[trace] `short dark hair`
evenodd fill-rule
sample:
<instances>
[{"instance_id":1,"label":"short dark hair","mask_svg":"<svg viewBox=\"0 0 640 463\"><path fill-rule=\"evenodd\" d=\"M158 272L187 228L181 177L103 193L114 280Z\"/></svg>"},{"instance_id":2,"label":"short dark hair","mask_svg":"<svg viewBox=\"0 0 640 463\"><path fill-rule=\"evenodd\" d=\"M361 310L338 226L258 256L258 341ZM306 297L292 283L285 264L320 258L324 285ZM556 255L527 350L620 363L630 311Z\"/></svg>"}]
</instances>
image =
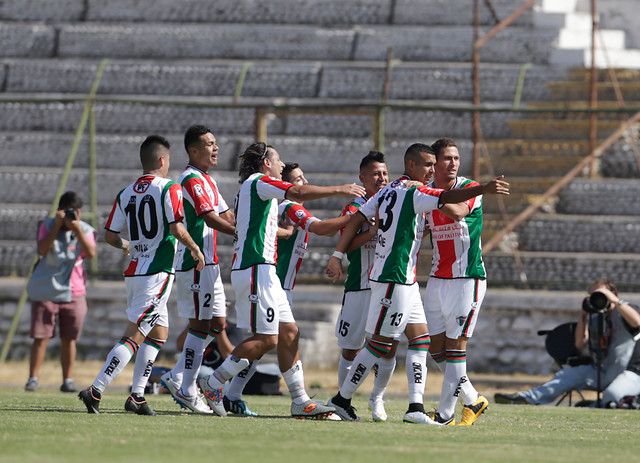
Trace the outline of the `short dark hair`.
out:
<instances>
[{"instance_id":1,"label":"short dark hair","mask_svg":"<svg viewBox=\"0 0 640 463\"><path fill-rule=\"evenodd\" d=\"M370 164L375 163L386 163L385 156L382 152L374 150L370 150L368 154L363 157L359 166L360 172L364 168Z\"/></svg>"},{"instance_id":2,"label":"short dark hair","mask_svg":"<svg viewBox=\"0 0 640 463\"><path fill-rule=\"evenodd\" d=\"M170 143L163 137L159 135L150 135L142 142L140 149L140 158L142 166L144 170L154 169L164 153L160 149L162 146L168 150L170 149Z\"/></svg>"},{"instance_id":3,"label":"short dark hair","mask_svg":"<svg viewBox=\"0 0 640 463\"><path fill-rule=\"evenodd\" d=\"M618 291L616 286L609 278L603 277L593 282L589 287L589 293L591 293L597 288L601 286L603 286L608 289L613 293L618 296Z\"/></svg>"},{"instance_id":4,"label":"short dark hair","mask_svg":"<svg viewBox=\"0 0 640 463\"><path fill-rule=\"evenodd\" d=\"M256 142L247 147L244 152L240 155L241 163L239 169L239 183L243 183L248 178L255 173L260 171L263 159L272 157L272 153L269 152L269 149L274 147L263 142Z\"/></svg>"},{"instance_id":5,"label":"short dark hair","mask_svg":"<svg viewBox=\"0 0 640 463\"><path fill-rule=\"evenodd\" d=\"M429 145L422 143L415 143L410 145L405 152L404 157L405 164L408 159L417 161L422 153L434 154L433 149Z\"/></svg>"},{"instance_id":6,"label":"short dark hair","mask_svg":"<svg viewBox=\"0 0 640 463\"><path fill-rule=\"evenodd\" d=\"M285 163L285 167L283 168L282 175L282 179L288 182L290 182L290 180L291 172L297 168L299 168L299 164L297 163Z\"/></svg>"},{"instance_id":7,"label":"short dark hair","mask_svg":"<svg viewBox=\"0 0 640 463\"><path fill-rule=\"evenodd\" d=\"M201 124L197 124L189 127L185 133L184 138L184 146L188 154L189 147L200 141L201 136L212 132L209 128Z\"/></svg>"},{"instance_id":8,"label":"short dark hair","mask_svg":"<svg viewBox=\"0 0 640 463\"><path fill-rule=\"evenodd\" d=\"M453 139L449 138L440 138L434 142L431 146L435 155L437 160L439 155L443 153L446 148L451 147L457 147L457 145Z\"/></svg>"},{"instance_id":9,"label":"short dark hair","mask_svg":"<svg viewBox=\"0 0 640 463\"><path fill-rule=\"evenodd\" d=\"M59 200L58 209L63 210L71 208L75 209L79 209L83 207L83 202L81 198L78 194L73 191L68 191L63 193Z\"/></svg>"}]
</instances>

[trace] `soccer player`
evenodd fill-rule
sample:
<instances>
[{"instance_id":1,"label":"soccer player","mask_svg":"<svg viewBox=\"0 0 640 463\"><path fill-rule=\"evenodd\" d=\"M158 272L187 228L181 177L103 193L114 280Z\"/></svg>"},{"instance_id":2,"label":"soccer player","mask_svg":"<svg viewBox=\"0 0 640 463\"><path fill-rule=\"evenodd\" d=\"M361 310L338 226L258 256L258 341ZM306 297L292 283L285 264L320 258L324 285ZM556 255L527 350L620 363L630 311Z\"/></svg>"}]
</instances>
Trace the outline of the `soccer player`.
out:
<instances>
[{"instance_id":1,"label":"soccer player","mask_svg":"<svg viewBox=\"0 0 640 463\"><path fill-rule=\"evenodd\" d=\"M326 270L326 274L335 280L342 274L341 259L362 222L373 219L378 213L378 236L375 259L370 273L371 299L365 331L372 335L371 339L355 358L349 374L337 393L329 402L344 421L360 421L351 403L351 398L378 359L397 349L398 337L404 332L409 341L407 356L407 373L409 380L409 408L403 418L404 422L427 424L433 421L425 413L423 403L424 386L426 378L426 358L430 341L428 329L416 279L416 262L424 227L424 213L452 202L461 202L483 193L508 194L508 184L500 179L496 179L485 185L460 190L444 191L425 187L433 172L435 160L431 147L423 144L412 144L404 155L405 172L402 177L384 187L354 214L347 225Z\"/></svg>"},{"instance_id":2,"label":"soccer player","mask_svg":"<svg viewBox=\"0 0 640 463\"><path fill-rule=\"evenodd\" d=\"M447 204L438 210L427 212L427 218L433 250L432 267L425 294L425 312L431 332L431 355L445 374L438 409L430 416L439 425L455 425L454 410L459 395L463 401L462 419L458 425L472 425L487 407L489 401L477 392L466 375L466 347L468 339L472 336L486 290L486 274L481 251L481 236L483 223L482 196L478 196L461 203ZM443 138L436 141L432 146L436 159L434 177L429 187L445 190L463 189L478 186L477 182L458 176L460 157L456 143L452 139Z\"/></svg>"},{"instance_id":3,"label":"soccer player","mask_svg":"<svg viewBox=\"0 0 640 463\"><path fill-rule=\"evenodd\" d=\"M183 346L182 354L173 369L162 376L161 381L181 407L203 414L213 413L197 392L196 382L202 361L204 350L212 339L229 346L228 351L232 349L224 330L226 318L226 301L218 263L217 246L217 230L233 236L235 230L233 213L219 192L216 181L207 172L218 165L219 150L216 139L210 129L203 125L195 125L188 128L184 137L184 145L190 162L178 181L183 188L185 223L189 233L204 253L206 265L202 270L197 270L197 262L187 253L184 245L179 243L175 258L177 295L179 315L188 319L188 331Z\"/></svg>"},{"instance_id":4,"label":"soccer player","mask_svg":"<svg viewBox=\"0 0 640 463\"><path fill-rule=\"evenodd\" d=\"M205 263L204 255L188 233L182 222L183 214L182 191L180 185L166 178L170 162L170 143L160 135L151 135L145 139L140 148L140 157L144 174L118 194L105 227L105 241L131 257L130 264L124 273L128 300L127 314L128 322L123 336L110 352L102 369L90 387L80 392L79 397L84 403L89 413L99 414L100 397L108 385L121 373L132 357L136 356L131 394L125 404L125 409L140 415L156 415L144 399L144 390L154 362L160 349L168 337L168 322L167 301L173 281L173 263L177 240L188 248L198 270L202 270ZM129 233L129 242L118 235L125 226Z\"/></svg>"},{"instance_id":5,"label":"soccer player","mask_svg":"<svg viewBox=\"0 0 640 463\"><path fill-rule=\"evenodd\" d=\"M276 274L276 237L278 229L278 200L289 199L299 202L331 196L361 196L365 189L354 184L322 187L309 185L294 185L280 179L284 165L275 149L260 141L249 146L242 155L239 172L241 187L236 198L235 209L236 229L235 250L232 266L232 282L236 295L237 323L239 327L251 331L251 336L238 345L209 378L202 378L198 382L211 408L220 416L225 416L222 388L224 383L277 345L281 313L287 313L291 310L285 293ZM296 363L288 370L282 373L292 398L291 415L297 418L327 418L334 409L311 401L304 389L304 377L300 363Z\"/></svg>"},{"instance_id":6,"label":"soccer player","mask_svg":"<svg viewBox=\"0 0 640 463\"><path fill-rule=\"evenodd\" d=\"M356 356L365 345L366 339L365 326L370 300L369 272L374 260L377 235L377 222L363 222L356 236L348 248L347 257L349 261L342 306L336 325L335 334L338 340L338 345L342 350L338 367L338 384L342 385ZM389 177L384 154L378 151L370 151L361 161L359 178L366 191L366 196L356 198L344 207L342 215L346 217L353 214L372 196L389 183ZM383 402L383 395L394 371L396 363L395 355L380 357L376 364L374 385L369 400L373 421L386 421L387 417Z\"/></svg>"}]
</instances>

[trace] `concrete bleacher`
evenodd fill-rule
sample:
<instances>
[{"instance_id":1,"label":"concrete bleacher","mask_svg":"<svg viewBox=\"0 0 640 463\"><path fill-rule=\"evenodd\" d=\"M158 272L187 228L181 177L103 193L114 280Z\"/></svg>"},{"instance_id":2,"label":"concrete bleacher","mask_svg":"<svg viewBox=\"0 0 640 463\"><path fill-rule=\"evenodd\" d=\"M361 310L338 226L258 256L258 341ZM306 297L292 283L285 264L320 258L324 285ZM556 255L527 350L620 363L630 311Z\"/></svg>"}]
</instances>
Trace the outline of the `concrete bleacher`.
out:
<instances>
[{"instance_id":1,"label":"concrete bleacher","mask_svg":"<svg viewBox=\"0 0 640 463\"><path fill-rule=\"evenodd\" d=\"M387 72L387 52L393 49L388 91L390 101L432 103L431 110L385 109L385 148L391 175L401 174L403 149L415 141L430 142L444 135L458 140L462 157L461 174L470 176L472 115L460 109L472 100L472 70L473 10L467 0L275 0L259 3L254 0L26 0L0 3L0 183L7 193L0 200L0 276L24 275L35 253L35 226L48 212L85 103L79 100L88 92L101 59L109 58L98 89L100 100L95 103L98 177L98 273L106 288L98 288L92 337L110 339L101 349L108 349L122 322L121 302L109 301L120 277L127 258L101 241L103 225L117 191L139 175L138 146L147 133L162 133L172 142L171 175L175 179L187 160L182 145L182 131L193 123L205 123L213 128L221 149L219 166L213 171L223 195L231 205L237 189L237 155L253 140L254 110L249 106L230 104L246 69L238 102L367 103L381 101ZM599 162L599 178L575 180L511 237L518 245L530 288L583 291L588 282L605 274L614 278L622 291L638 291L638 216L635 179L640 175L631 144L635 140L627 138L615 144ZM495 111L481 115L481 126L492 161L480 160L484 180L491 164L498 174L505 173L513 187L503 206L511 218L528 206L587 153L585 114L540 113L533 115ZM546 13L539 8L527 12L483 48L479 75L482 104L506 107L514 101L518 80L524 71L520 106L539 109L560 102L571 108L587 100L585 72L557 64L554 52L564 24L559 16L543 22ZM311 183L329 185L355 181L358 161L372 146L372 117L364 115L296 114L270 116L267 135L284 160L300 162ZM501 346L488 345L475 360L475 367L512 371L508 358L535 357L535 342L521 333L540 326L540 317L557 322L573 320L575 313L562 314L567 298L551 296L524 309L521 295L492 301L489 293L485 315L477 329L501 332ZM339 290L320 291L307 287L296 312L301 324L305 360L328 343L309 339L331 336L333 319L339 307ZM485 256L491 287L523 287L513 255L502 248ZM337 238L313 236L298 282L317 283ZM84 135L67 187L79 191L89 211L88 140ZM485 197L485 241L503 226L498 199ZM617 71L628 105L640 101L637 71ZM306 204L320 218L333 217L345 201L336 197ZM219 235L221 267L227 282L232 245L230 237ZM491 0L496 16L502 20L517 7L512 0ZM425 239L419 266L420 283L424 283L430 264L430 249ZM617 128L622 117L617 115L598 124L600 140ZM481 4L482 34L497 22L494 14ZM602 83L598 95L605 106L615 100L610 84ZM0 327L5 330L12 303L4 303ZM224 108L205 105L214 101L224 103ZM598 77L605 83L609 76L603 71ZM544 371L541 361L532 372Z\"/></svg>"}]
</instances>

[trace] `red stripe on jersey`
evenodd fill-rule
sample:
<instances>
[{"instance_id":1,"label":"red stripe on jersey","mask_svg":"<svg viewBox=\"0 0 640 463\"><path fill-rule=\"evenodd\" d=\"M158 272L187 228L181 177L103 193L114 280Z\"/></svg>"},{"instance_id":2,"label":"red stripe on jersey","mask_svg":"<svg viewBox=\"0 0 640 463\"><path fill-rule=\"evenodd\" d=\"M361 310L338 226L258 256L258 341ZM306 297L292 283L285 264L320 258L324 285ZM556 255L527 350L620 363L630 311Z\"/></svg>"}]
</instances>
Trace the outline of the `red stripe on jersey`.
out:
<instances>
[{"instance_id":1,"label":"red stripe on jersey","mask_svg":"<svg viewBox=\"0 0 640 463\"><path fill-rule=\"evenodd\" d=\"M138 262L137 259L135 260L131 260L127 269L125 270L124 275L127 276L133 276L136 274L136 270Z\"/></svg>"},{"instance_id":2,"label":"red stripe on jersey","mask_svg":"<svg viewBox=\"0 0 640 463\"><path fill-rule=\"evenodd\" d=\"M446 224L454 223L455 221L452 219L448 217L441 212L437 210L433 210L432 212L431 210L432 215L432 219L434 226L438 226Z\"/></svg>"},{"instance_id":3,"label":"red stripe on jersey","mask_svg":"<svg viewBox=\"0 0 640 463\"><path fill-rule=\"evenodd\" d=\"M310 219L316 218L312 214L301 205L297 204L293 204L286 209L286 213L287 217L292 224L297 225L304 230L308 231L308 227L310 223Z\"/></svg>"},{"instance_id":4,"label":"red stripe on jersey","mask_svg":"<svg viewBox=\"0 0 640 463\"><path fill-rule=\"evenodd\" d=\"M206 176L205 178L214 194L214 198L212 198L214 206L217 206L219 203L219 193L217 187L209 176Z\"/></svg>"},{"instance_id":5,"label":"red stripe on jersey","mask_svg":"<svg viewBox=\"0 0 640 463\"><path fill-rule=\"evenodd\" d=\"M435 274L435 276L443 278L452 278L453 276L452 270L451 268L452 264L455 260L455 244L454 240L447 240L445 241L440 241L436 242L436 243L440 257L440 264ZM453 259L445 259L446 256L453 256Z\"/></svg>"},{"instance_id":6,"label":"red stripe on jersey","mask_svg":"<svg viewBox=\"0 0 640 463\"><path fill-rule=\"evenodd\" d=\"M427 186L423 185L418 187L417 190L424 194L440 198L441 193L445 191L441 189L431 188Z\"/></svg>"},{"instance_id":7,"label":"red stripe on jersey","mask_svg":"<svg viewBox=\"0 0 640 463\"><path fill-rule=\"evenodd\" d=\"M270 176L264 175L257 180L259 180L286 191L291 187L294 185L290 183Z\"/></svg>"},{"instance_id":8,"label":"red stripe on jersey","mask_svg":"<svg viewBox=\"0 0 640 463\"><path fill-rule=\"evenodd\" d=\"M117 207L119 207L118 204L118 200L116 197L116 200L115 200L111 211L106 224L105 227L106 229L110 229L111 223L113 219L113 216Z\"/></svg>"},{"instance_id":9,"label":"red stripe on jersey","mask_svg":"<svg viewBox=\"0 0 640 463\"><path fill-rule=\"evenodd\" d=\"M182 188L179 184L175 183L169 187L169 191L170 199L174 217L173 220L175 222L180 221L184 216L182 198Z\"/></svg>"},{"instance_id":10,"label":"red stripe on jersey","mask_svg":"<svg viewBox=\"0 0 640 463\"><path fill-rule=\"evenodd\" d=\"M198 216L213 210L215 205L217 204L217 197L212 200L206 193L204 182L198 178L191 178L185 183L183 187L194 201L194 207Z\"/></svg>"}]
</instances>

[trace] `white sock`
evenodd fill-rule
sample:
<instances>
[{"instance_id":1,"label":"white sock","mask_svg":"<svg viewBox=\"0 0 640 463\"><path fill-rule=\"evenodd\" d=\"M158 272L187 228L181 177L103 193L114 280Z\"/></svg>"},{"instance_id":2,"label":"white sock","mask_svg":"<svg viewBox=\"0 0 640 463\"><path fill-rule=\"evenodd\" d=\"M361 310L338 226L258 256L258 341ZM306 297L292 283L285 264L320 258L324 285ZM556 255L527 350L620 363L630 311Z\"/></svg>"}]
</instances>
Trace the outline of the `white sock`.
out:
<instances>
[{"instance_id":1,"label":"white sock","mask_svg":"<svg viewBox=\"0 0 640 463\"><path fill-rule=\"evenodd\" d=\"M232 378L229 388L225 394L228 399L232 401L239 400L242 398L243 391L247 384L255 373L260 360L259 358L254 360L250 365Z\"/></svg>"},{"instance_id":2,"label":"white sock","mask_svg":"<svg viewBox=\"0 0 640 463\"><path fill-rule=\"evenodd\" d=\"M439 406L437 411L443 419L447 419L453 416L456 404L460 390L459 385L466 380L466 351L454 350L447 350L446 354L447 358L447 364L444 377Z\"/></svg>"},{"instance_id":3,"label":"white sock","mask_svg":"<svg viewBox=\"0 0 640 463\"><path fill-rule=\"evenodd\" d=\"M378 366L374 381L374 385L371 393L370 398L374 400L382 398L394 372L396 364L396 359L395 356L390 359L382 357L377 361L377 366Z\"/></svg>"},{"instance_id":4,"label":"white sock","mask_svg":"<svg viewBox=\"0 0 640 463\"><path fill-rule=\"evenodd\" d=\"M426 384L427 370L426 359L427 361L427 352L423 350L416 350L408 349L407 352L405 365L408 384L409 396L409 403L423 403L424 399L424 393Z\"/></svg>"},{"instance_id":5,"label":"white sock","mask_svg":"<svg viewBox=\"0 0 640 463\"><path fill-rule=\"evenodd\" d=\"M184 396L189 397L195 396L197 392L196 387L196 381L201 364L206 344L207 334L198 330L194 330L190 328L186 337L183 348L183 353L180 358L185 362L182 365L182 372L183 372L180 391Z\"/></svg>"},{"instance_id":6,"label":"white sock","mask_svg":"<svg viewBox=\"0 0 640 463\"><path fill-rule=\"evenodd\" d=\"M107 356L106 361L100 372L94 381L92 385L96 390L102 394L109 384L121 373L138 349L138 345L134 341L124 336L112 349Z\"/></svg>"},{"instance_id":7,"label":"white sock","mask_svg":"<svg viewBox=\"0 0 640 463\"><path fill-rule=\"evenodd\" d=\"M158 354L165 342L164 340L159 340L147 337L145 339L137 352L134 367L133 380L131 393L143 396L153 365Z\"/></svg>"},{"instance_id":8,"label":"white sock","mask_svg":"<svg viewBox=\"0 0 640 463\"><path fill-rule=\"evenodd\" d=\"M209 385L214 389L221 389L226 382L250 365L250 361L245 358L240 358L230 354L219 367L212 373L208 379Z\"/></svg>"},{"instance_id":9,"label":"white sock","mask_svg":"<svg viewBox=\"0 0 640 463\"><path fill-rule=\"evenodd\" d=\"M370 372L374 364L384 355L391 351L392 344L378 341L370 340L366 346L358 354L354 360L349 374L343 383L340 388L340 395L346 399L351 399L354 393L366 378Z\"/></svg>"},{"instance_id":10,"label":"white sock","mask_svg":"<svg viewBox=\"0 0 640 463\"><path fill-rule=\"evenodd\" d=\"M291 396L292 402L296 404L302 404L310 400L305 388L304 379L304 375L301 362L299 359L290 369L282 373L282 374Z\"/></svg>"},{"instance_id":11,"label":"white sock","mask_svg":"<svg viewBox=\"0 0 640 463\"><path fill-rule=\"evenodd\" d=\"M347 360L341 355L339 360L338 371L338 386L341 386L348 375L352 364L354 360Z\"/></svg>"}]
</instances>

